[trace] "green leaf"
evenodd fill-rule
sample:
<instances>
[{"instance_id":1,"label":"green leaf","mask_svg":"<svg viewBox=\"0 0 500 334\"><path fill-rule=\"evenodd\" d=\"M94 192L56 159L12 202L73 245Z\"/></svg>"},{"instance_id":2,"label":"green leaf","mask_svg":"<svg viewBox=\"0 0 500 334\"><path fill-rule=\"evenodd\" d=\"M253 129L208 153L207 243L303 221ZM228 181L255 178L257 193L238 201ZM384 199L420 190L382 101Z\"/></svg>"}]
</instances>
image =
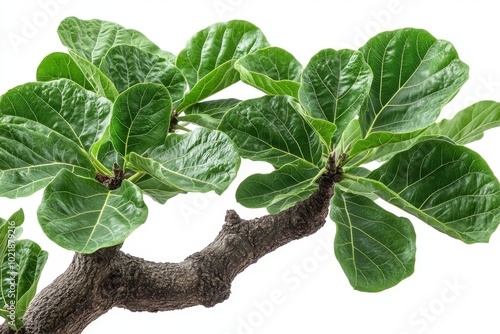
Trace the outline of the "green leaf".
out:
<instances>
[{"instance_id":1,"label":"green leaf","mask_svg":"<svg viewBox=\"0 0 500 334\"><path fill-rule=\"evenodd\" d=\"M0 284L0 316L4 317L8 326L17 331L24 327L23 318L27 309L36 292L37 285L40 278L41 272L46 262L48 254L44 251L34 242L27 240L18 240L20 227L24 220L24 213L20 209L7 220L1 219L0 228L0 277L2 278Z\"/></svg>"},{"instance_id":2,"label":"green leaf","mask_svg":"<svg viewBox=\"0 0 500 334\"><path fill-rule=\"evenodd\" d=\"M236 192L236 198L239 203L248 208L254 208L269 207L285 198L291 197L301 193L304 189L317 188L317 184L313 181L320 173L320 169L314 165L299 160L293 163L285 165L278 169L268 174L254 174L245 179L239 186ZM287 204L280 207L283 210L293 205L297 202L287 200ZM300 196L294 198L300 200Z\"/></svg>"},{"instance_id":3,"label":"green leaf","mask_svg":"<svg viewBox=\"0 0 500 334\"><path fill-rule=\"evenodd\" d=\"M299 98L302 105L313 117L323 119L336 124L337 128L336 138L339 138L349 123L359 112L366 102L372 80L371 69L365 61L361 52L349 50L341 50L325 49L313 56L303 72L301 87L299 91Z\"/></svg>"},{"instance_id":4,"label":"green leaf","mask_svg":"<svg viewBox=\"0 0 500 334\"><path fill-rule=\"evenodd\" d=\"M445 119L440 122L429 127L424 133L426 135L430 135L432 134L445 136L451 139L458 144L464 145L482 138L485 130L500 126L500 103L493 101L481 101L470 106L459 112L451 119Z\"/></svg>"},{"instance_id":5,"label":"green leaf","mask_svg":"<svg viewBox=\"0 0 500 334\"><path fill-rule=\"evenodd\" d=\"M235 63L235 69L239 72L242 81L270 95L289 95L298 98L298 93L300 86L300 77L302 70L302 65L298 62L294 56L285 50L277 47L268 47L256 51L241 58Z\"/></svg>"},{"instance_id":6,"label":"green leaf","mask_svg":"<svg viewBox=\"0 0 500 334\"><path fill-rule=\"evenodd\" d=\"M51 81L65 78L74 81L83 87L88 90L93 90L93 86L91 84L86 78L84 74L69 54L58 52L54 52L45 57L37 68L37 73L36 75L37 81Z\"/></svg>"},{"instance_id":7,"label":"green leaf","mask_svg":"<svg viewBox=\"0 0 500 334\"><path fill-rule=\"evenodd\" d=\"M218 23L196 33L189 41L186 46L179 54L176 61L176 65L182 72L186 78L191 89L178 109L180 111L233 84L239 80L239 74L233 66L237 59L269 45L265 37L259 29L248 21L234 20L224 23Z\"/></svg>"},{"instance_id":8,"label":"green leaf","mask_svg":"<svg viewBox=\"0 0 500 334\"><path fill-rule=\"evenodd\" d=\"M93 177L95 173L87 155L74 142L47 128L37 123L18 119L19 124L0 123L0 196L4 197L13 198L28 196L45 187L57 174L62 169L67 169L79 175ZM14 118L9 121L14 122Z\"/></svg>"},{"instance_id":9,"label":"green leaf","mask_svg":"<svg viewBox=\"0 0 500 334\"><path fill-rule=\"evenodd\" d=\"M81 57L77 54L71 50L68 51L72 59L82 72L85 78L91 86L93 91L99 95L99 96L104 97L111 101L115 101L115 100L118 95L118 91L111 80L105 75L101 71L98 67L87 60Z\"/></svg>"},{"instance_id":10,"label":"green leaf","mask_svg":"<svg viewBox=\"0 0 500 334\"><path fill-rule=\"evenodd\" d=\"M269 45L265 37L260 30L254 25L248 22L240 20L235 20L224 23L217 23L206 28L195 34L189 41L186 46L179 54L177 58L176 63L186 77L190 87L194 87L195 84L214 70L228 62L239 58Z\"/></svg>"},{"instance_id":11,"label":"green leaf","mask_svg":"<svg viewBox=\"0 0 500 334\"><path fill-rule=\"evenodd\" d=\"M235 106L241 101L237 99L228 99L214 100L197 103L192 105L184 111L184 115L177 117L178 121L193 123L211 129L216 129L219 125L222 118L228 110Z\"/></svg>"},{"instance_id":12,"label":"green leaf","mask_svg":"<svg viewBox=\"0 0 500 334\"><path fill-rule=\"evenodd\" d=\"M324 163L323 154L325 150L322 140L316 131L310 124L295 108L290 97L282 96L265 96L260 98L243 101L225 114L218 129L228 134L236 144L242 157L259 161L266 161L277 167L299 160L311 163L322 168Z\"/></svg>"},{"instance_id":13,"label":"green leaf","mask_svg":"<svg viewBox=\"0 0 500 334\"><path fill-rule=\"evenodd\" d=\"M122 243L134 230L145 222L149 211L143 201L141 190L128 180L124 180L119 188L115 190L109 190L103 185L91 178L79 177L64 169L57 176L46 188L40 205L38 209L38 219L45 234L53 241L61 247L80 253L92 253L101 248L113 246Z\"/></svg>"},{"instance_id":14,"label":"green leaf","mask_svg":"<svg viewBox=\"0 0 500 334\"><path fill-rule=\"evenodd\" d=\"M160 56L173 62L175 58L171 53L162 50L138 31L131 29L127 29L115 23L95 19L91 20L82 20L75 17L68 17L61 22L58 28L58 33L62 43L81 57L89 61L98 67L108 51L114 46L119 45L130 45Z\"/></svg>"},{"instance_id":15,"label":"green leaf","mask_svg":"<svg viewBox=\"0 0 500 334\"><path fill-rule=\"evenodd\" d=\"M378 206L371 200L363 196L344 193L336 189L331 205L330 217L336 223L337 231L334 242L335 255L354 289L369 292L378 292L394 286L412 274L414 270L416 247L416 236L411 222L406 218L398 217Z\"/></svg>"},{"instance_id":16,"label":"green leaf","mask_svg":"<svg viewBox=\"0 0 500 334\"><path fill-rule=\"evenodd\" d=\"M0 113L4 115L10 115L34 121L44 125L78 144L84 150L88 152L94 142L99 140L108 124L111 108L111 104L108 100L101 98L72 81L67 79L56 80L58 81L28 83L12 89L3 95L0 101Z\"/></svg>"},{"instance_id":17,"label":"green leaf","mask_svg":"<svg viewBox=\"0 0 500 334\"><path fill-rule=\"evenodd\" d=\"M394 156L386 163L375 170L366 178L355 178L358 182L375 192L379 196L390 203L414 215L439 231L466 243L487 242L500 222L500 184L487 164L476 152L462 146L456 145L446 139L430 139L419 142L409 149Z\"/></svg>"},{"instance_id":18,"label":"green leaf","mask_svg":"<svg viewBox=\"0 0 500 334\"><path fill-rule=\"evenodd\" d=\"M161 189L167 189L177 193L190 192L207 192L213 190L218 194L223 193L234 179L240 164L240 159L236 148L229 138L221 132L200 128L186 134L170 134L166 139L165 144L154 149L146 158L133 153L129 154L129 161L131 168L138 172L145 172L164 185Z\"/></svg>"},{"instance_id":19,"label":"green leaf","mask_svg":"<svg viewBox=\"0 0 500 334\"><path fill-rule=\"evenodd\" d=\"M122 156L126 156L131 152L142 154L147 150L161 144L168 132L172 105L168 90L162 85L150 83L134 85L118 96L115 102L110 123L110 136L114 147Z\"/></svg>"},{"instance_id":20,"label":"green leaf","mask_svg":"<svg viewBox=\"0 0 500 334\"><path fill-rule=\"evenodd\" d=\"M186 81L180 70L176 67L168 60L130 45L119 45L110 49L102 61L100 69L105 75L111 79L120 93L138 83L155 83L164 85L168 90L174 102L182 99L187 87Z\"/></svg>"},{"instance_id":21,"label":"green leaf","mask_svg":"<svg viewBox=\"0 0 500 334\"><path fill-rule=\"evenodd\" d=\"M412 28L407 28L394 31L384 32L371 39L360 49L363 53L374 74L373 82L370 93L368 108L360 113L360 122L365 136L373 132L383 131L390 132L410 132L414 130L425 128L435 122L443 106L451 100L468 78L468 66L460 60L454 47L448 41L438 40L426 31Z\"/></svg>"}]
</instances>

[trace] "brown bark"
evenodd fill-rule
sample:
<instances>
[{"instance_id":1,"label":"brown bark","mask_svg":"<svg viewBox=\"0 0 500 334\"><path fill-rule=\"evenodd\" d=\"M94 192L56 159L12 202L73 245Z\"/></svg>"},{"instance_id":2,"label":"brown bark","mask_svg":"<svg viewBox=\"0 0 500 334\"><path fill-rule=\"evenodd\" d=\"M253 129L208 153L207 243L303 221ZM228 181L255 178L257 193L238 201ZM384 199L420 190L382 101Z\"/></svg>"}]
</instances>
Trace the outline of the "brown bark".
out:
<instances>
[{"instance_id":1,"label":"brown bark","mask_svg":"<svg viewBox=\"0 0 500 334\"><path fill-rule=\"evenodd\" d=\"M239 273L265 255L293 240L315 233L324 225L333 191L334 182L339 180L338 170L333 167L333 172L328 172L319 179L319 188L311 197L276 215L269 215L250 220L241 219L234 210L227 211L224 225L215 240L202 250L193 254L180 263L155 263L123 253L118 246L101 250L89 255L76 254L69 268L51 284L41 291L30 306L25 318L25 327L20 333L32 334L81 333L86 326L113 307L120 307L133 311L143 311L152 312L174 310L199 305L210 307L229 298L232 281ZM4 323L0 328L0 333L14 333Z\"/></svg>"}]
</instances>

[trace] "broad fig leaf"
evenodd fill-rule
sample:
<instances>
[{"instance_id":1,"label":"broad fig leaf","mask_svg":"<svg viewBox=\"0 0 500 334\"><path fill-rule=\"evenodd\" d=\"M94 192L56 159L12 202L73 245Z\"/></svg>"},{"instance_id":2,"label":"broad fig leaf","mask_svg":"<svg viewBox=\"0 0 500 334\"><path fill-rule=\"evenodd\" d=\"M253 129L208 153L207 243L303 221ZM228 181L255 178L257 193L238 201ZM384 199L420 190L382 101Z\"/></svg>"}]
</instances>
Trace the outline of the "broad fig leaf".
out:
<instances>
[{"instance_id":1,"label":"broad fig leaf","mask_svg":"<svg viewBox=\"0 0 500 334\"><path fill-rule=\"evenodd\" d=\"M0 222L0 277L2 277L0 284L0 316L4 317L8 326L17 331L24 327L23 318L29 305L35 294L42 270L46 262L48 256L47 252L42 250L37 244L29 240L18 240L18 231L24 219L24 216L21 210L6 221Z\"/></svg>"},{"instance_id":2,"label":"broad fig leaf","mask_svg":"<svg viewBox=\"0 0 500 334\"><path fill-rule=\"evenodd\" d=\"M363 58L362 53L358 51L325 49L313 56L303 72L299 97L301 103L304 107L313 117L323 119L336 124L337 128L336 138L338 140L350 121L358 114L360 109L365 105L372 81L372 74L370 68Z\"/></svg>"},{"instance_id":3,"label":"broad fig leaf","mask_svg":"<svg viewBox=\"0 0 500 334\"><path fill-rule=\"evenodd\" d=\"M229 61L234 60L260 49L269 46L268 42L262 32L254 25L248 22L240 20L233 20L225 23L217 23L206 28L195 34L188 42L186 46L179 54L177 58L176 63L186 77L190 87L192 87L201 79L218 67Z\"/></svg>"},{"instance_id":4,"label":"broad fig leaf","mask_svg":"<svg viewBox=\"0 0 500 334\"><path fill-rule=\"evenodd\" d=\"M230 98L230 99L213 100L197 103L191 106L184 111L184 115L177 117L178 120L193 123L211 129L216 129L220 123L222 118L228 110L235 106L241 101L237 99Z\"/></svg>"},{"instance_id":5,"label":"broad fig leaf","mask_svg":"<svg viewBox=\"0 0 500 334\"><path fill-rule=\"evenodd\" d=\"M500 103L493 101L481 101L470 106L459 112L451 119L445 119L440 122L429 127L424 133L426 135L430 135L432 134L445 136L451 139L458 144L464 145L482 138L485 130L500 126Z\"/></svg>"},{"instance_id":6,"label":"broad fig leaf","mask_svg":"<svg viewBox=\"0 0 500 334\"><path fill-rule=\"evenodd\" d=\"M61 22L58 28L58 33L62 43L81 57L89 61L98 67L108 51L114 46L119 45L130 45L160 56L174 62L176 57L168 52L162 50L138 31L131 29L127 29L115 23L96 19L90 20L82 20L75 17L68 17Z\"/></svg>"},{"instance_id":7,"label":"broad fig leaf","mask_svg":"<svg viewBox=\"0 0 500 334\"><path fill-rule=\"evenodd\" d=\"M234 145L229 138L223 132L199 128L187 134L171 134L167 136L165 143L155 149L146 158L132 152L129 156L129 164L135 171L146 173L166 186L157 186L161 189L168 189L168 191L181 193L186 192L207 192L213 190L218 194L223 193L234 179L240 164L240 158ZM151 189L151 184L148 184L148 189Z\"/></svg>"},{"instance_id":8,"label":"broad fig leaf","mask_svg":"<svg viewBox=\"0 0 500 334\"><path fill-rule=\"evenodd\" d=\"M64 78L74 81L86 89L93 91L93 87L87 79L82 71L68 53L54 52L45 57L37 68L37 81L52 81Z\"/></svg>"},{"instance_id":9,"label":"broad fig leaf","mask_svg":"<svg viewBox=\"0 0 500 334\"><path fill-rule=\"evenodd\" d=\"M167 88L174 102L182 99L187 87L186 80L179 69L173 65L170 61L136 47L129 45L119 45L110 49L102 61L100 69L105 75L111 79L120 93L138 83L154 83L161 84Z\"/></svg>"},{"instance_id":10,"label":"broad fig leaf","mask_svg":"<svg viewBox=\"0 0 500 334\"><path fill-rule=\"evenodd\" d=\"M84 151L88 152L94 142L98 141L108 125L111 108L111 104L108 100L99 97L71 80L61 79L56 81L27 83L12 89L3 95L0 101L0 113L4 115L10 115L34 121L44 125L78 144Z\"/></svg>"},{"instance_id":11,"label":"broad fig leaf","mask_svg":"<svg viewBox=\"0 0 500 334\"><path fill-rule=\"evenodd\" d=\"M234 20L224 23L216 23L196 33L189 41L186 46L179 54L176 61L176 65L182 72L186 78L191 89L177 110L182 110L195 103L233 84L239 80L239 74L234 67L235 61L239 58L269 45L265 37L259 29L248 21Z\"/></svg>"},{"instance_id":12,"label":"broad fig leaf","mask_svg":"<svg viewBox=\"0 0 500 334\"><path fill-rule=\"evenodd\" d=\"M397 154L365 178L360 177L356 180L373 191L384 200L414 215L439 231L466 243L487 242L492 234L500 223L500 184L487 164L479 154L465 147L454 144L444 137L439 139L431 139L420 141L406 151Z\"/></svg>"},{"instance_id":13,"label":"broad fig leaf","mask_svg":"<svg viewBox=\"0 0 500 334\"><path fill-rule=\"evenodd\" d=\"M122 243L134 230L145 222L149 211L143 201L141 190L128 180L124 180L119 188L115 190L110 190L92 178L81 177L63 169L45 189L41 204L38 209L38 219L45 234L58 245L69 250L81 253L92 253L101 248L113 246Z\"/></svg>"},{"instance_id":14,"label":"broad fig leaf","mask_svg":"<svg viewBox=\"0 0 500 334\"><path fill-rule=\"evenodd\" d=\"M131 152L142 154L147 150L161 144L168 133L172 106L169 92L164 86L157 84L147 83L135 85L120 94L115 102L110 123L110 136L114 147L122 156L126 156Z\"/></svg>"},{"instance_id":15,"label":"broad fig leaf","mask_svg":"<svg viewBox=\"0 0 500 334\"><path fill-rule=\"evenodd\" d=\"M365 136L373 132L383 131L396 133L409 132L427 127L435 122L443 106L453 98L468 78L468 66L459 60L457 52L449 42L437 39L424 30L407 28L379 34L371 39L360 49L363 53L374 74L374 78L369 97L368 108L360 113L360 122Z\"/></svg>"},{"instance_id":16,"label":"broad fig leaf","mask_svg":"<svg viewBox=\"0 0 500 334\"><path fill-rule=\"evenodd\" d=\"M317 184L314 181L321 171L317 166L300 160L286 165L268 174L254 174L245 179L239 186L236 192L236 200L245 207L252 208L270 207L281 200L302 193L304 189L308 189L309 193L317 188ZM279 209L283 210L297 202L291 201L287 201L287 205L282 205ZM300 196L295 198L301 200Z\"/></svg>"},{"instance_id":17,"label":"broad fig leaf","mask_svg":"<svg viewBox=\"0 0 500 334\"><path fill-rule=\"evenodd\" d=\"M236 143L242 157L259 161L266 161L277 167L299 160L305 161L322 168L324 163L323 154L328 148L324 147L322 139L311 125L294 107L291 97L283 96L265 96L260 98L243 101L225 114L218 129L227 134Z\"/></svg>"},{"instance_id":18,"label":"broad fig leaf","mask_svg":"<svg viewBox=\"0 0 500 334\"><path fill-rule=\"evenodd\" d=\"M286 95L298 98L298 93L300 86L300 77L302 70L302 66L294 56L285 50L277 47L268 47L256 51L241 58L235 63L235 69L239 72L242 81L264 92L269 95Z\"/></svg>"},{"instance_id":19,"label":"broad fig leaf","mask_svg":"<svg viewBox=\"0 0 500 334\"><path fill-rule=\"evenodd\" d=\"M354 289L369 292L378 292L394 286L412 274L414 270L416 247L416 236L412 224L408 219L396 216L380 207L371 200L363 196L341 192L336 189L331 205L330 217L336 224L337 230L334 242L334 248L336 257Z\"/></svg>"},{"instance_id":20,"label":"broad fig leaf","mask_svg":"<svg viewBox=\"0 0 500 334\"><path fill-rule=\"evenodd\" d=\"M86 79L92 87L92 91L101 97L106 98L111 101L115 101L115 100L119 93L114 84L98 67L89 61L81 57L77 54L71 50L69 50L69 54L72 59L82 72Z\"/></svg>"},{"instance_id":21,"label":"broad fig leaf","mask_svg":"<svg viewBox=\"0 0 500 334\"><path fill-rule=\"evenodd\" d=\"M62 169L67 169L78 175L91 177L95 176L94 169L88 157L77 144L63 136L37 123L16 119L21 124L0 123L0 196L4 197L13 198L28 196L45 187L57 174ZM2 120L8 120L6 116ZM9 122L15 122L11 118Z\"/></svg>"}]
</instances>

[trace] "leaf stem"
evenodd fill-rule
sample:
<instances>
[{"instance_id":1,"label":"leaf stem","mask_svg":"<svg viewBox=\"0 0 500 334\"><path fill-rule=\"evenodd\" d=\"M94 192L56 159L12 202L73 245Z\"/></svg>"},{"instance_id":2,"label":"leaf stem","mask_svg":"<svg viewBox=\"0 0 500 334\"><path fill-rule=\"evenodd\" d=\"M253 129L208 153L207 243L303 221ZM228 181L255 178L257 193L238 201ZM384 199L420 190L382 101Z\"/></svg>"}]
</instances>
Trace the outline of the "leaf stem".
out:
<instances>
[{"instance_id":1,"label":"leaf stem","mask_svg":"<svg viewBox=\"0 0 500 334\"><path fill-rule=\"evenodd\" d=\"M111 176L112 174L112 172L105 167L93 154L89 154L89 155L91 162L98 172L102 173L102 174Z\"/></svg>"},{"instance_id":2,"label":"leaf stem","mask_svg":"<svg viewBox=\"0 0 500 334\"><path fill-rule=\"evenodd\" d=\"M145 174L144 172L139 172L137 173L136 173L129 178L128 179L129 181L133 183L137 183Z\"/></svg>"}]
</instances>

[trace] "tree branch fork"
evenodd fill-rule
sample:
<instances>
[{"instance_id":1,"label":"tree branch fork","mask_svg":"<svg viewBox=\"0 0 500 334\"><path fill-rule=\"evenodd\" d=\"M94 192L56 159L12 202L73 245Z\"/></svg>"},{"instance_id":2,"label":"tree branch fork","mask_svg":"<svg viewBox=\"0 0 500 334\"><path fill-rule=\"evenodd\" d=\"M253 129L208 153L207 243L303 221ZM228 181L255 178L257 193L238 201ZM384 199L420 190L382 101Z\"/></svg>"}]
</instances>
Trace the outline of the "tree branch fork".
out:
<instances>
[{"instance_id":1,"label":"tree branch fork","mask_svg":"<svg viewBox=\"0 0 500 334\"><path fill-rule=\"evenodd\" d=\"M269 215L249 220L242 219L234 210L227 210L225 218L225 223L216 238L202 250L191 255L179 263L156 263L124 253L120 249L121 245L100 250L91 255L75 254L72 262L66 271L36 296L24 318L25 326L19 333L34 334L81 333L89 324L114 307L119 307L134 311L153 312L175 310L198 305L211 307L226 300L230 295L232 282L237 275L265 255L290 242L315 233L325 224L330 200L333 194L334 183L339 181L342 171L340 167L334 166L318 179L319 188L309 198L275 215ZM0 333L16 333L4 323L0 328Z\"/></svg>"}]
</instances>

